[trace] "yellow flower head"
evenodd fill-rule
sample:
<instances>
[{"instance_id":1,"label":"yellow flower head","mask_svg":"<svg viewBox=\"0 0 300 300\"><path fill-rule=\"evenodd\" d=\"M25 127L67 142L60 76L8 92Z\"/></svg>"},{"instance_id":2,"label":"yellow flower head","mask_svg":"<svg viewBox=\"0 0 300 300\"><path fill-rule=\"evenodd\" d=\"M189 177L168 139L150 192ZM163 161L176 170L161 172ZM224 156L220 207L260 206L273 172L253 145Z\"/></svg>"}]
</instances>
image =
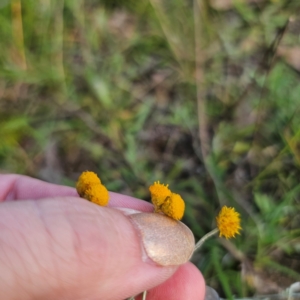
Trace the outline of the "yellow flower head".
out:
<instances>
[{"instance_id":1,"label":"yellow flower head","mask_svg":"<svg viewBox=\"0 0 300 300\"><path fill-rule=\"evenodd\" d=\"M179 194L172 193L171 196L166 199L162 205L161 204L160 211L162 212L166 215L176 220L181 220L184 214L185 206L185 204L183 200Z\"/></svg>"},{"instance_id":2,"label":"yellow flower head","mask_svg":"<svg viewBox=\"0 0 300 300\"><path fill-rule=\"evenodd\" d=\"M82 197L85 192L86 189L95 184L101 184L101 182L96 173L90 171L86 171L82 173L78 179L77 184L76 182L76 187L78 194Z\"/></svg>"},{"instance_id":3,"label":"yellow flower head","mask_svg":"<svg viewBox=\"0 0 300 300\"><path fill-rule=\"evenodd\" d=\"M240 214L233 209L235 208L224 206L221 210L219 214L216 218L217 224L217 226L220 232L219 237L223 236L227 239L230 238L235 237L236 234L240 234L240 230L242 229L240 225L241 220L240 219Z\"/></svg>"},{"instance_id":4,"label":"yellow flower head","mask_svg":"<svg viewBox=\"0 0 300 300\"><path fill-rule=\"evenodd\" d=\"M109 199L109 195L108 191L104 185L100 184L95 184L86 189L83 198L84 198L92 202L101 206L106 206L108 203Z\"/></svg>"},{"instance_id":5,"label":"yellow flower head","mask_svg":"<svg viewBox=\"0 0 300 300\"><path fill-rule=\"evenodd\" d=\"M109 198L109 194L105 186L101 184L101 182L97 175L95 173L88 171L86 171L81 174L76 184L76 188L78 193L81 197L86 199L94 203L102 206L106 206L108 204Z\"/></svg>"},{"instance_id":6,"label":"yellow flower head","mask_svg":"<svg viewBox=\"0 0 300 300\"><path fill-rule=\"evenodd\" d=\"M155 208L155 210L156 212L160 210L160 207L164 202L167 198L171 196L171 192L168 187L168 185L160 184L160 182L158 180L157 182L153 182L155 183L149 187L149 189L151 196L151 200Z\"/></svg>"}]
</instances>

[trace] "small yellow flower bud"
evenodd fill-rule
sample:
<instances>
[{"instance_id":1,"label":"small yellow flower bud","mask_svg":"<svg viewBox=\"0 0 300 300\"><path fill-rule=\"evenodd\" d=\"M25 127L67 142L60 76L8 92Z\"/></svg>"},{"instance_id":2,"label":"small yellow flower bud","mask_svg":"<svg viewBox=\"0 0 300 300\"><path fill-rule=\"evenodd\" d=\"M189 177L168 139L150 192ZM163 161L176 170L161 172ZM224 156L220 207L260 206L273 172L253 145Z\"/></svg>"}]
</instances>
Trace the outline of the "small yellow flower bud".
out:
<instances>
[{"instance_id":1,"label":"small yellow flower bud","mask_svg":"<svg viewBox=\"0 0 300 300\"><path fill-rule=\"evenodd\" d=\"M94 203L102 206L106 206L108 204L109 198L109 194L105 186L101 184L101 182L97 175L95 173L88 171L86 171L81 174L77 182L76 187L78 193L80 197L84 198Z\"/></svg>"},{"instance_id":2,"label":"small yellow flower bud","mask_svg":"<svg viewBox=\"0 0 300 300\"><path fill-rule=\"evenodd\" d=\"M161 204L160 210L166 215L176 220L181 220L184 214L185 206L185 204L183 200L179 194L173 193L172 193L170 197L168 197L162 205Z\"/></svg>"},{"instance_id":3,"label":"small yellow flower bud","mask_svg":"<svg viewBox=\"0 0 300 300\"><path fill-rule=\"evenodd\" d=\"M95 184L86 189L83 198L84 198L92 202L101 206L105 206L108 204L109 200L109 195L108 191L104 185L100 184Z\"/></svg>"},{"instance_id":4,"label":"small yellow flower bud","mask_svg":"<svg viewBox=\"0 0 300 300\"><path fill-rule=\"evenodd\" d=\"M86 189L95 184L101 184L101 182L96 173L90 171L86 171L82 173L78 179L76 186L77 191L80 196L83 197L84 194Z\"/></svg>"},{"instance_id":5,"label":"small yellow flower bud","mask_svg":"<svg viewBox=\"0 0 300 300\"><path fill-rule=\"evenodd\" d=\"M168 187L168 185L160 184L160 182L158 180L157 182L153 182L155 183L149 187L149 189L151 196L151 200L155 208L156 213L157 212L160 211L160 207L164 202L166 199L166 198L171 196L171 192Z\"/></svg>"}]
</instances>

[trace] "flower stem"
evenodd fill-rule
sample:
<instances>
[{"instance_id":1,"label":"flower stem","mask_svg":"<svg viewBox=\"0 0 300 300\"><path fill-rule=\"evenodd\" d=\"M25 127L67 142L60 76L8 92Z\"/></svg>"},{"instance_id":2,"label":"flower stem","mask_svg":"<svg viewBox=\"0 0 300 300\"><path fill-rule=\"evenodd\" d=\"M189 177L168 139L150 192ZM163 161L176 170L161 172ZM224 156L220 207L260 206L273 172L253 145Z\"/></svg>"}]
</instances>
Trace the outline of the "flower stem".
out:
<instances>
[{"instance_id":1,"label":"flower stem","mask_svg":"<svg viewBox=\"0 0 300 300\"><path fill-rule=\"evenodd\" d=\"M201 247L206 240L212 236L218 233L220 231L218 230L220 229L216 228L215 229L211 231L205 235L199 240L195 246L194 251L194 252Z\"/></svg>"},{"instance_id":2,"label":"flower stem","mask_svg":"<svg viewBox=\"0 0 300 300\"><path fill-rule=\"evenodd\" d=\"M148 291L144 291L142 295L142 300L146 300L147 292ZM127 299L128 300L135 300L135 297L134 296Z\"/></svg>"},{"instance_id":3,"label":"flower stem","mask_svg":"<svg viewBox=\"0 0 300 300\"><path fill-rule=\"evenodd\" d=\"M142 300L146 300L147 292L148 291L144 291L143 294Z\"/></svg>"}]
</instances>

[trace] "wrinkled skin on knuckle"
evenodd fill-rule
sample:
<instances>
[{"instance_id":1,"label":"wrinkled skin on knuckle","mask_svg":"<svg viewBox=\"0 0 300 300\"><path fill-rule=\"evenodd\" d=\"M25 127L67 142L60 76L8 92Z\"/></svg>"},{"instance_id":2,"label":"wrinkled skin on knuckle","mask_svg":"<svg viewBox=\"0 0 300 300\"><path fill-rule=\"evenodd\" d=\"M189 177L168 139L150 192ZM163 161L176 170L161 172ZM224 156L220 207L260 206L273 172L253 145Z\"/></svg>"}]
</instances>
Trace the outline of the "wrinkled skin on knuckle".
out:
<instances>
[{"instance_id":1,"label":"wrinkled skin on knuckle","mask_svg":"<svg viewBox=\"0 0 300 300\"><path fill-rule=\"evenodd\" d=\"M141 259L140 246L136 233L128 219L121 213L113 209L98 207L80 199L68 199L61 198L55 199L3 203L0 208L0 294L4 294L18 287L18 292L23 296L15 299L30 299L91 299L102 291L107 292L112 290L111 284L103 284L109 277L120 281L128 271L136 266ZM7 300L15 298L6 297Z\"/></svg>"},{"instance_id":2,"label":"wrinkled skin on knuckle","mask_svg":"<svg viewBox=\"0 0 300 300\"><path fill-rule=\"evenodd\" d=\"M95 230L92 226L88 225L77 216L79 220L77 224L70 221L64 209L48 207L49 203L35 203L26 201L23 206L19 207L2 204L0 208L0 284L0 294L13 293L16 287L22 295L22 300L28 293L28 299L35 297L42 297L43 293L54 297L65 294L72 287L76 287L80 281L83 281L99 269L97 247L98 242L96 238Z\"/></svg>"}]
</instances>

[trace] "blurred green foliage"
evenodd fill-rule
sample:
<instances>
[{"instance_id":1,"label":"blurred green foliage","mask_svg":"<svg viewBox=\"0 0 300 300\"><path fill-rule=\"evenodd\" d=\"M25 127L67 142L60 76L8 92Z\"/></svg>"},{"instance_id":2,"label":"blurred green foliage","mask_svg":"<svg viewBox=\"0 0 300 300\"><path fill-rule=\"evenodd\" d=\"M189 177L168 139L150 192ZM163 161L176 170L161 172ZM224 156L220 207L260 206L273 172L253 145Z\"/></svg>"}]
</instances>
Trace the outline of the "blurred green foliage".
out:
<instances>
[{"instance_id":1,"label":"blurred green foliage","mask_svg":"<svg viewBox=\"0 0 300 300\"><path fill-rule=\"evenodd\" d=\"M299 279L300 253L300 196L300 122L298 117L300 100L300 42L300 1L276 0L173 0L107 1L1 0L0 8L0 171L26 174L49 181L73 186L81 171L90 170L97 172L110 190L149 200L148 186L155 180L170 184L171 189L182 195L187 204L184 222L190 226L197 239L214 227L216 214L222 205L233 205L242 215L243 232L237 239L229 241L218 239L209 240L200 253L196 254L193 260L203 273L208 284L216 288L222 297L243 297L258 293L278 292Z\"/></svg>"}]
</instances>

